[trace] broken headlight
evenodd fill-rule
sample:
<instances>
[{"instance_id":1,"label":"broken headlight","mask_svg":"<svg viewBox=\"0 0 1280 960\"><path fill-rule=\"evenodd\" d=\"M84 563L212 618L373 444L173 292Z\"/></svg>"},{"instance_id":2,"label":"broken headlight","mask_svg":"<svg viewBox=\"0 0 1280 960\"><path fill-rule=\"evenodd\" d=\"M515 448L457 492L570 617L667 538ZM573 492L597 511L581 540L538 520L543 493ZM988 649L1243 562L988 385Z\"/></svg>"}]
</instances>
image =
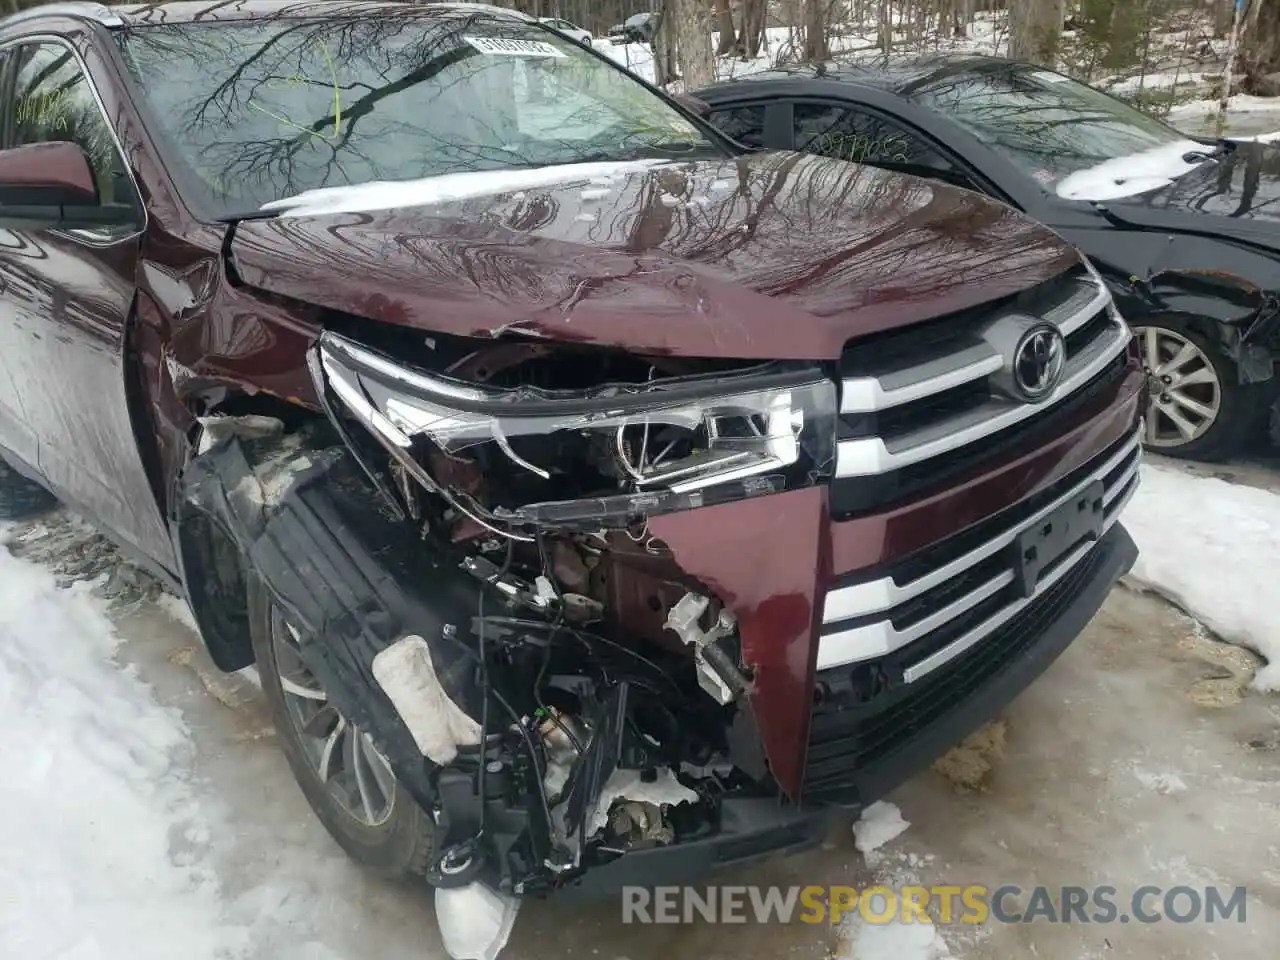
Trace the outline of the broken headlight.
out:
<instances>
[{"instance_id":1,"label":"broken headlight","mask_svg":"<svg viewBox=\"0 0 1280 960\"><path fill-rule=\"evenodd\" d=\"M639 517L808 486L829 478L835 460L836 385L817 368L769 364L749 371L608 384L586 391L550 390L531 386L489 387L411 368L335 334L323 333L312 357L313 375L423 484L505 526L622 524ZM471 477L469 485L456 482L459 475Z\"/></svg>"}]
</instances>

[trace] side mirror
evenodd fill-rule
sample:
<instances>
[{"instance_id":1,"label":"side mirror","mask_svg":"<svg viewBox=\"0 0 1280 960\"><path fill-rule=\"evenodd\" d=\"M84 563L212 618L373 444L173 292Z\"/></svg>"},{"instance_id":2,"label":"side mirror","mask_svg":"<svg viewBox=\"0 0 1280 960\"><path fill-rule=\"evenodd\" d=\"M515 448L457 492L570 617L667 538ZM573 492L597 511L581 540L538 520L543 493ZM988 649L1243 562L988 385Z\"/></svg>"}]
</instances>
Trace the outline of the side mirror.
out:
<instances>
[{"instance_id":1,"label":"side mirror","mask_svg":"<svg viewBox=\"0 0 1280 960\"><path fill-rule=\"evenodd\" d=\"M17 229L37 229L59 227L83 227L101 224L104 219L96 183L87 156L77 144L65 140L25 145L0 151L0 224Z\"/></svg>"},{"instance_id":2,"label":"side mirror","mask_svg":"<svg viewBox=\"0 0 1280 960\"><path fill-rule=\"evenodd\" d=\"M680 103L683 107L701 118L706 118L711 112L711 107L707 102L695 96L685 93L678 93L673 95L673 99Z\"/></svg>"},{"instance_id":3,"label":"side mirror","mask_svg":"<svg viewBox=\"0 0 1280 960\"><path fill-rule=\"evenodd\" d=\"M99 202L97 187L86 155L78 145L64 140L26 145L0 151L0 207L48 207L97 206Z\"/></svg>"}]
</instances>

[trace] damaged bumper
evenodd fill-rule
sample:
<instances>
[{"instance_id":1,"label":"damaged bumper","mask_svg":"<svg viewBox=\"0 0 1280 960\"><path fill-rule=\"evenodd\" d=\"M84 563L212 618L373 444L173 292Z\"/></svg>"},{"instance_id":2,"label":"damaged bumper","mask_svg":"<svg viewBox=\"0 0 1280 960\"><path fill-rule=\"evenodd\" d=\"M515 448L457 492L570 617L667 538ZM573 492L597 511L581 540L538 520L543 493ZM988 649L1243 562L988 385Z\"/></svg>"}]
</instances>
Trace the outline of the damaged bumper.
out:
<instances>
[{"instance_id":1,"label":"damaged bumper","mask_svg":"<svg viewBox=\"0 0 1280 960\"><path fill-rule=\"evenodd\" d=\"M448 697L478 714L476 658L461 640L461 628L472 621L477 598L475 580L415 537L404 537L405 526L377 506L376 495L344 449L287 456L270 461L290 477L276 499L270 497L273 472L264 472L251 448L234 437L195 462L188 473L189 500L237 533L268 590L311 641L313 664L342 711L376 735L402 783L428 810L474 811L475 764L445 771L430 759L378 681L378 657L406 636L433 637L429 652ZM828 804L860 805L882 796L999 712L1070 644L1094 615L1117 579L1130 569L1137 551L1123 527L1113 526L1066 581L1015 616L981 650L930 677L927 688L897 691L891 704L877 703L874 712L841 710L820 702L814 710L809 759L817 803L795 804L751 790L731 791L717 799L715 830L694 831L685 842L636 849L593 865L588 879L570 874L562 885L579 897L605 896L624 885L681 883L701 873L816 846L826 834ZM536 827L508 788L492 808L504 807L490 827L513 838ZM831 752L842 731L864 740L879 738L885 746L870 763ZM464 839L476 825L472 819L451 823L441 823L445 835ZM516 857L532 873L536 865L532 844ZM819 689L835 681L837 669L817 671Z\"/></svg>"},{"instance_id":2,"label":"damaged bumper","mask_svg":"<svg viewBox=\"0 0 1280 960\"><path fill-rule=\"evenodd\" d=\"M1022 416L987 445L929 463L934 493L895 496L892 484L918 484L908 457L897 474L836 476L836 385L811 368L760 368L635 380L587 392L468 386L461 380L412 372L346 342L312 352L313 373L330 417L286 436L220 438L192 461L184 477L185 510L228 536L294 630L308 664L343 715L372 737L399 780L437 824L433 883L460 887L478 879L514 895L569 888L600 893L625 883L656 883L815 844L825 831L824 809L870 804L997 712L1077 636L1134 558L1134 546L1116 520L1137 483L1140 370L1132 353L1116 355L1105 314L1076 361L1089 383L1045 417Z\"/></svg>"},{"instance_id":3,"label":"damaged bumper","mask_svg":"<svg viewBox=\"0 0 1280 960\"><path fill-rule=\"evenodd\" d=\"M890 740L872 765L841 767L845 804L860 807L883 796L925 768L963 738L994 718L1062 654L1093 618L1118 579L1129 571L1137 557L1137 548L1123 527L1116 527L1098 545L1071 592L1064 590L1031 616L1024 616L976 661L938 675L922 695L929 705L926 716L910 717L905 696L878 717L879 735ZM768 856L793 854L817 846L827 833L830 807L820 804L784 805L764 798L725 801L720 833L706 840L637 852L591 872L589 883L572 888L579 897L605 897L628 885L683 885L693 877ZM868 727L867 717L838 719L821 710L814 721L819 728ZM826 733L815 730L819 750Z\"/></svg>"}]
</instances>

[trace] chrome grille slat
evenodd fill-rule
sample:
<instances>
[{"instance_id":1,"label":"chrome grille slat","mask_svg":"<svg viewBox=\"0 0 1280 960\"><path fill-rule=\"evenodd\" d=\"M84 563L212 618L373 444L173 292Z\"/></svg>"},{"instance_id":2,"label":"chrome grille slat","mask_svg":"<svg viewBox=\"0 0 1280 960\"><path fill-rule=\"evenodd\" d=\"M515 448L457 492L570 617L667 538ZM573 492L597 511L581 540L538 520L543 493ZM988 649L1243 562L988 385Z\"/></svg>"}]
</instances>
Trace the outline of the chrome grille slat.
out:
<instances>
[{"instance_id":1,"label":"chrome grille slat","mask_svg":"<svg viewBox=\"0 0 1280 960\"><path fill-rule=\"evenodd\" d=\"M863 660L886 655L924 636L949 622L983 601L993 596L1014 581L1013 571L1004 571L967 593L907 627L899 629L888 619L831 634L823 634L821 642L825 647L848 647L857 650L857 660Z\"/></svg>"},{"instance_id":2,"label":"chrome grille slat","mask_svg":"<svg viewBox=\"0 0 1280 960\"><path fill-rule=\"evenodd\" d=\"M915 682L959 656L977 644L1015 616L1049 590L1089 554L1096 544L1091 542L1080 545L1047 574L1042 579L1031 597L1020 599L1004 607L999 611L955 640L928 656L904 669L903 678L906 683ZM1105 514L1103 526L1104 533L1114 524L1138 485L1132 481L1125 490L1116 507Z\"/></svg>"},{"instance_id":3,"label":"chrome grille slat","mask_svg":"<svg viewBox=\"0 0 1280 960\"><path fill-rule=\"evenodd\" d=\"M1076 290L1068 299L1044 312L1044 318L1056 324L1065 336L1074 332L1108 306L1111 297L1105 287L1099 286L1095 281L1082 279L1076 285Z\"/></svg>"},{"instance_id":4,"label":"chrome grille slat","mask_svg":"<svg viewBox=\"0 0 1280 960\"><path fill-rule=\"evenodd\" d=\"M1101 479L1104 483L1104 522L1109 528L1136 487L1141 457L1141 428L1062 494L1024 519L1013 522L975 548L903 585L891 577L835 588L825 597L817 667L822 670L884 656L920 639L993 596L1014 580L1012 569L1004 570L907 628L897 629L892 622L893 612L931 590L945 586L1006 549L1016 538ZM838 624L852 619L869 617L882 613L878 621L843 630ZM1094 544L1088 543L1075 550L1082 558ZM1055 575L1053 571L1043 575L1039 589ZM1058 566L1071 566L1075 552ZM1010 605L1019 610L1026 604L1020 600Z\"/></svg>"},{"instance_id":5,"label":"chrome grille slat","mask_svg":"<svg viewBox=\"0 0 1280 960\"><path fill-rule=\"evenodd\" d=\"M842 383L841 413L867 413L902 405L955 387L986 376L1000 368L1002 359L987 343L975 342L958 351L951 345L940 348L940 353L912 363L900 365L870 376L846 377ZM1065 337L1083 326L1110 304L1110 297L1107 289L1087 277L1075 281L1072 294L1043 311L1043 317L1058 326Z\"/></svg>"},{"instance_id":6,"label":"chrome grille slat","mask_svg":"<svg viewBox=\"0 0 1280 960\"><path fill-rule=\"evenodd\" d=\"M977 416L971 411L933 423L908 435L887 439L878 436L840 441L838 446L836 476L840 478L884 474L949 452L1041 414L1075 393L1125 351L1131 338L1128 328L1118 318L1108 329L1108 334L1096 339L1069 359L1063 379L1053 394L1039 404L1021 404L999 401L984 404Z\"/></svg>"},{"instance_id":7,"label":"chrome grille slat","mask_svg":"<svg viewBox=\"0 0 1280 960\"><path fill-rule=\"evenodd\" d=\"M876 419L849 423L853 431L837 445L836 479L881 476L978 442L984 438L1037 417L1080 390L1126 350L1131 335L1101 278L1093 272L1052 282L1022 301L1022 306L995 307L989 316L964 315L950 334L946 326L921 335L917 351L909 353L909 331L895 340L880 360L873 342L860 354L857 342L848 347L847 374L841 382L840 414ZM1007 382L1010 358L1002 355L1001 337L1012 317L1016 326L1021 316L1041 318L1054 324L1069 342L1066 362L1058 389L1038 403L1021 403L1001 384Z\"/></svg>"},{"instance_id":8,"label":"chrome grille slat","mask_svg":"<svg viewBox=\"0 0 1280 960\"><path fill-rule=\"evenodd\" d=\"M824 623L836 622L854 617L881 612L906 602L927 591L935 588L995 554L1012 543L1018 534L1052 513L1090 484L1109 475L1140 447L1140 436L1136 434L1078 485L1015 526L951 562L901 586L891 577L865 583L836 588L827 595L824 610ZM1133 472L1138 468L1135 460Z\"/></svg>"},{"instance_id":9,"label":"chrome grille slat","mask_svg":"<svg viewBox=\"0 0 1280 960\"><path fill-rule=\"evenodd\" d=\"M986 344L973 344L961 350L921 363L884 373L877 377L849 378L842 382L841 413L857 413L872 412L906 404L990 375L1002 366L1001 358Z\"/></svg>"}]
</instances>

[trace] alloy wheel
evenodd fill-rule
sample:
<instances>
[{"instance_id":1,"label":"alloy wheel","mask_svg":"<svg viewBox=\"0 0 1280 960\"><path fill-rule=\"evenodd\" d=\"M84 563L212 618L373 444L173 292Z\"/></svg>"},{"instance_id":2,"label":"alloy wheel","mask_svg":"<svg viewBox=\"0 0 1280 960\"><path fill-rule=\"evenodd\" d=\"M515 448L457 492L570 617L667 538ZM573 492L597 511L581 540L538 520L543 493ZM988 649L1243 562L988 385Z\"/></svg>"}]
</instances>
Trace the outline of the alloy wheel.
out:
<instances>
[{"instance_id":1,"label":"alloy wheel","mask_svg":"<svg viewBox=\"0 0 1280 960\"><path fill-rule=\"evenodd\" d=\"M304 662L300 647L300 635L274 606L271 613L271 640L276 669L288 717L297 734L314 774L348 815L365 827L378 827L390 819L395 801L395 780L389 762L377 749L368 736L330 704L327 692Z\"/></svg>"},{"instance_id":2,"label":"alloy wheel","mask_svg":"<svg viewBox=\"0 0 1280 960\"><path fill-rule=\"evenodd\" d=\"M1222 386L1217 369L1206 352L1181 333L1158 326L1144 326L1134 328L1140 342L1149 391L1144 442L1151 447L1178 447L1200 438L1215 424L1222 410Z\"/></svg>"}]
</instances>

